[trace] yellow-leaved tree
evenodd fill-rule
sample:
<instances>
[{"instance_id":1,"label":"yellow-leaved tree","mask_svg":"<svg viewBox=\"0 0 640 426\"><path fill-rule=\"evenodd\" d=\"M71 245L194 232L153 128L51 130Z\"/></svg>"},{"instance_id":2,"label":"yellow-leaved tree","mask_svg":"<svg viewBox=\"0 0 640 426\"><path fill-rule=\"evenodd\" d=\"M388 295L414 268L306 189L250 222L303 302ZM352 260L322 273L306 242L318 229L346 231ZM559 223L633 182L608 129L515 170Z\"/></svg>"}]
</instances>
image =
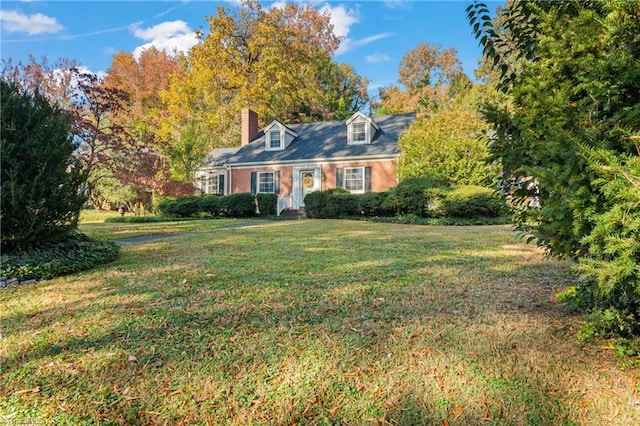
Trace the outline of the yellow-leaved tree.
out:
<instances>
[{"instance_id":1,"label":"yellow-leaved tree","mask_svg":"<svg viewBox=\"0 0 640 426\"><path fill-rule=\"evenodd\" d=\"M281 8L264 9L257 0L245 0L236 12L222 7L217 8L216 15L207 17L209 32L199 32L201 43L193 47L186 58L184 75L175 74L168 89L161 94L168 113L159 126L159 134L178 148L173 151L180 155L201 154L211 148L238 145L240 132L240 110L250 108L257 112L263 125L274 119L286 122L301 122L325 117L329 111L326 105L326 91L321 82L327 79L327 69L333 67L331 58L339 43L339 38L334 35L329 15L306 4L288 3ZM183 168L176 172L188 179L196 162L176 159L172 163ZM347 72L344 78L366 86L366 81L355 77Z\"/></svg>"}]
</instances>

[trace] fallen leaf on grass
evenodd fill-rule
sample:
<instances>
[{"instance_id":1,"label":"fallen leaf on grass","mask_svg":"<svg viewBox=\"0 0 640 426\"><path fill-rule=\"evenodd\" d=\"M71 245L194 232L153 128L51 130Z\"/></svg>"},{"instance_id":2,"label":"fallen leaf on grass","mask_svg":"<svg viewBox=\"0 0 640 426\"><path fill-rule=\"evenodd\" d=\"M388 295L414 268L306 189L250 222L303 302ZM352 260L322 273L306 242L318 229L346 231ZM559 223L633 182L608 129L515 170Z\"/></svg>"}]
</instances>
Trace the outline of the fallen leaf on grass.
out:
<instances>
[{"instance_id":1,"label":"fallen leaf on grass","mask_svg":"<svg viewBox=\"0 0 640 426\"><path fill-rule=\"evenodd\" d=\"M17 391L12 393L13 396L20 395L28 393L36 393L40 392L40 387L35 387L37 388L28 389Z\"/></svg>"},{"instance_id":2,"label":"fallen leaf on grass","mask_svg":"<svg viewBox=\"0 0 640 426\"><path fill-rule=\"evenodd\" d=\"M460 416L461 417L464 412L465 406L456 406L452 411L453 417L454 415L453 420L457 420Z\"/></svg>"},{"instance_id":3,"label":"fallen leaf on grass","mask_svg":"<svg viewBox=\"0 0 640 426\"><path fill-rule=\"evenodd\" d=\"M385 299L384 297L380 297L372 300L374 307L379 307L383 305L385 301Z\"/></svg>"}]
</instances>

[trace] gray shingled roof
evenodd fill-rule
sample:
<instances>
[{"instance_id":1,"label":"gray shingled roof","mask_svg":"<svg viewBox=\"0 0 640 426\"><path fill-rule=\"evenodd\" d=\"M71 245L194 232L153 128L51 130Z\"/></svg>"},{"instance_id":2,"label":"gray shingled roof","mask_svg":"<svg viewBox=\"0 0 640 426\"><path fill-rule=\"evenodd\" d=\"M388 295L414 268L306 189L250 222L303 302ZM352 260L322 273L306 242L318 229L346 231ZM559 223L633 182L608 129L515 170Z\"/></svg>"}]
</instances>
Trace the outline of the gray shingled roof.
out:
<instances>
[{"instance_id":1,"label":"gray shingled roof","mask_svg":"<svg viewBox=\"0 0 640 426\"><path fill-rule=\"evenodd\" d=\"M201 163L201 167L222 167L228 164L228 159L242 147L232 147L230 148L217 148L213 149Z\"/></svg>"},{"instance_id":2,"label":"gray shingled roof","mask_svg":"<svg viewBox=\"0 0 640 426\"><path fill-rule=\"evenodd\" d=\"M232 165L252 163L269 163L292 162L316 160L348 159L386 157L393 157L399 155L398 139L402 133L417 117L413 113L373 118L379 127L370 144L347 144L347 126L345 120L286 125L299 135L283 151L265 151L265 136L262 131L247 145L236 149L234 153L211 152L210 162L203 162L206 166L221 165L225 164Z\"/></svg>"}]
</instances>

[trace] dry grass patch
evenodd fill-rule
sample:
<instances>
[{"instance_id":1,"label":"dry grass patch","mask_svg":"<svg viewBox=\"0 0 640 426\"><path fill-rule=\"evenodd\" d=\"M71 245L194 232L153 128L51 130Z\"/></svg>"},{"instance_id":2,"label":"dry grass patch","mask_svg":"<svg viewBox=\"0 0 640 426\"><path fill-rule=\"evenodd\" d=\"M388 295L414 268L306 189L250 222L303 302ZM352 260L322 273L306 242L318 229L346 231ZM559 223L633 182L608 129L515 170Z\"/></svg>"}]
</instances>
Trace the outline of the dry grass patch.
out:
<instances>
[{"instance_id":1,"label":"dry grass patch","mask_svg":"<svg viewBox=\"0 0 640 426\"><path fill-rule=\"evenodd\" d=\"M508 227L428 227L341 221L294 221L242 229L227 229L123 248L121 260L100 270L0 292L2 307L2 362L0 408L5 416L30 417L58 424L455 424L638 424L637 371L619 371L609 351L579 344L574 336L578 320L553 298L572 278L565 263L545 259L536 248L516 243Z\"/></svg>"}]
</instances>

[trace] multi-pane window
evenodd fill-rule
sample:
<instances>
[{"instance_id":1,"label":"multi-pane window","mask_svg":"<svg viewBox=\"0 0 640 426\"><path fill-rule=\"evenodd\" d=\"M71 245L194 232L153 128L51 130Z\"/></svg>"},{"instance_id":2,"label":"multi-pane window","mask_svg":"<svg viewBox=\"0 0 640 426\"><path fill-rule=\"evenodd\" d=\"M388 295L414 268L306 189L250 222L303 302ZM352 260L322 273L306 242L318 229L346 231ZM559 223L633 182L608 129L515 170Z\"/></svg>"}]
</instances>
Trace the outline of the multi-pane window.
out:
<instances>
[{"instance_id":1,"label":"multi-pane window","mask_svg":"<svg viewBox=\"0 0 640 426\"><path fill-rule=\"evenodd\" d=\"M269 137L269 147L272 149L279 149L282 147L281 138L281 133L279 130L275 130L268 133Z\"/></svg>"},{"instance_id":2,"label":"multi-pane window","mask_svg":"<svg viewBox=\"0 0 640 426\"><path fill-rule=\"evenodd\" d=\"M352 126L352 143L362 143L366 142L366 123L353 123Z\"/></svg>"},{"instance_id":3,"label":"multi-pane window","mask_svg":"<svg viewBox=\"0 0 640 426\"><path fill-rule=\"evenodd\" d=\"M364 192L364 178L365 176L364 171L364 167L358 167L354 168L344 168L344 189L348 190L352 192Z\"/></svg>"},{"instance_id":4,"label":"multi-pane window","mask_svg":"<svg viewBox=\"0 0 640 426\"><path fill-rule=\"evenodd\" d=\"M213 194L218 193L219 185L219 175L215 174L209 174L207 178L207 187L205 193L209 194Z\"/></svg>"},{"instance_id":5,"label":"multi-pane window","mask_svg":"<svg viewBox=\"0 0 640 426\"><path fill-rule=\"evenodd\" d=\"M199 186L203 194L224 194L224 175L219 173L213 172L208 172L208 173L200 175L198 179L199 181Z\"/></svg>"},{"instance_id":6,"label":"multi-pane window","mask_svg":"<svg viewBox=\"0 0 640 426\"><path fill-rule=\"evenodd\" d=\"M275 172L261 172L257 174L258 178L258 193L275 193Z\"/></svg>"}]
</instances>

